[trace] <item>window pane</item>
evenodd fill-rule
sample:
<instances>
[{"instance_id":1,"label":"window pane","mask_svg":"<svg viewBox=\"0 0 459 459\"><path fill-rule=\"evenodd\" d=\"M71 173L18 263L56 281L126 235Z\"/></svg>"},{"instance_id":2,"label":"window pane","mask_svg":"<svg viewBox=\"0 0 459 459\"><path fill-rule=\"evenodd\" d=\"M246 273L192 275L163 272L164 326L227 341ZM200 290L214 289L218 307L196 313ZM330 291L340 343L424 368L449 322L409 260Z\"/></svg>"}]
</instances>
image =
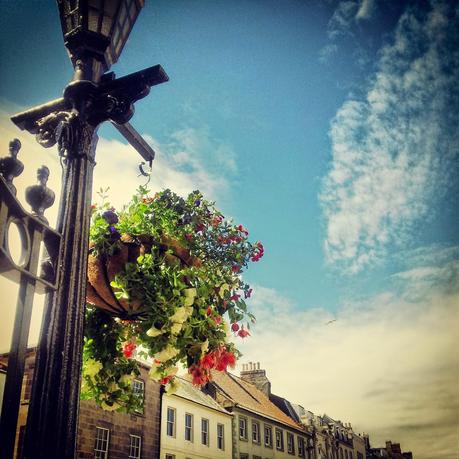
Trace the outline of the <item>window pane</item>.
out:
<instances>
[{"instance_id":1,"label":"window pane","mask_svg":"<svg viewBox=\"0 0 459 459\"><path fill-rule=\"evenodd\" d=\"M173 437L175 436L175 409L171 408L167 408L167 427L166 432L167 430L167 435Z\"/></svg>"},{"instance_id":2,"label":"window pane","mask_svg":"<svg viewBox=\"0 0 459 459\"><path fill-rule=\"evenodd\" d=\"M208 438L209 430L209 422L208 420L203 418L202 420L201 427L202 439L201 437L202 443L202 444L207 445L209 445L209 436Z\"/></svg>"},{"instance_id":3,"label":"window pane","mask_svg":"<svg viewBox=\"0 0 459 459\"><path fill-rule=\"evenodd\" d=\"M185 440L190 441L192 441L193 433L192 434L193 426L193 417L191 414L187 413L185 415Z\"/></svg>"},{"instance_id":4,"label":"window pane","mask_svg":"<svg viewBox=\"0 0 459 459\"><path fill-rule=\"evenodd\" d=\"M218 449L223 450L224 450L224 425L222 424L217 424L217 445Z\"/></svg>"}]
</instances>

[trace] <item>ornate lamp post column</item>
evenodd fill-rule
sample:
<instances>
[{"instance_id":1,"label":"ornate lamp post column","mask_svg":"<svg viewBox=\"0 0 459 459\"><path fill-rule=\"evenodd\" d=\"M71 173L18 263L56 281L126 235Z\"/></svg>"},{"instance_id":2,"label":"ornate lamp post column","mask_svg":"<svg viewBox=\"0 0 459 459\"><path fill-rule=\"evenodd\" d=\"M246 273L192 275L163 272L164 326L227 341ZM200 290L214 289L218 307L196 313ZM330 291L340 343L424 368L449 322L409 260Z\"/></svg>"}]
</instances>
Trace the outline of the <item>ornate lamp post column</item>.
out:
<instances>
[{"instance_id":1,"label":"ornate lamp post column","mask_svg":"<svg viewBox=\"0 0 459 459\"><path fill-rule=\"evenodd\" d=\"M122 126L133 116L133 103L146 96L152 86L167 81L168 77L160 65L117 79L113 73L104 74L119 56L143 4L143 0L57 0L65 44L75 70L74 79L65 89L63 97L14 116L12 120L17 126L36 135L38 142L46 148L57 144L63 165L62 189L57 229L62 235L61 264L59 268L59 287L47 299L36 363L34 380L26 430L26 458L72 458L75 452L81 369L89 227L92 181L98 125L107 119Z\"/></svg>"}]
</instances>

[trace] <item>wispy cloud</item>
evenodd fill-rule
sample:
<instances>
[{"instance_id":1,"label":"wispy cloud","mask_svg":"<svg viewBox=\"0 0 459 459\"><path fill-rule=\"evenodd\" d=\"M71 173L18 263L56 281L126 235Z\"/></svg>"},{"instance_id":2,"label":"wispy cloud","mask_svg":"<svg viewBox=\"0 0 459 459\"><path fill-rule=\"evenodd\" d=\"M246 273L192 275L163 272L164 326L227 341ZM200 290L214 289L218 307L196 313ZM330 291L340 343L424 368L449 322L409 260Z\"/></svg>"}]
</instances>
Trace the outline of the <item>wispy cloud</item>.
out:
<instances>
[{"instance_id":1,"label":"wispy cloud","mask_svg":"<svg viewBox=\"0 0 459 459\"><path fill-rule=\"evenodd\" d=\"M260 361L272 383L273 392L286 397L318 414L326 413L345 422L351 421L356 431L369 431L373 445L384 445L387 438L402 442L404 450L412 450L417 459L452 459L456 444L459 401L456 385L459 375L459 356L456 350L459 344L459 274L457 270L450 272L449 288L441 279L445 272L437 264L424 264L424 274L413 276L402 273L387 290L362 299L348 298L334 316L320 306L302 309L272 289L255 286L253 304L258 320L251 337L240 345L246 360ZM444 264L452 263L459 247L450 247L450 256ZM421 287L424 292L422 296L414 296L412 292ZM407 260L406 266L414 266L411 260ZM333 317L338 320L328 324Z\"/></svg>"},{"instance_id":2,"label":"wispy cloud","mask_svg":"<svg viewBox=\"0 0 459 459\"><path fill-rule=\"evenodd\" d=\"M458 119L457 111L450 108L459 104L459 93L456 82L459 78L458 33L452 18L456 14L452 6L435 2L430 12L422 14L414 10L407 10L400 19L392 43L381 49L377 72L363 97L348 99L338 111L331 125L332 159L329 173L324 179L320 198L326 223L325 250L328 261L351 273L357 272L381 259L390 243L400 243L410 236L414 225L418 220L432 214L436 199L444 194L452 183L458 167L459 136L457 131Z\"/></svg>"},{"instance_id":3,"label":"wispy cloud","mask_svg":"<svg viewBox=\"0 0 459 459\"><path fill-rule=\"evenodd\" d=\"M356 62L361 67L366 64L366 59L362 59L362 56L366 56L366 52L360 43L356 39L357 26L362 22L372 19L377 9L376 4L376 0L347 0L338 2L336 7L327 25L327 35L330 42L319 50L318 56L319 62L324 64L330 61L337 53L343 42L350 40L355 48Z\"/></svg>"},{"instance_id":4,"label":"wispy cloud","mask_svg":"<svg viewBox=\"0 0 459 459\"><path fill-rule=\"evenodd\" d=\"M365 20L370 19L373 15L376 9L376 1L374 0L361 0L360 5L355 17L356 20Z\"/></svg>"}]
</instances>

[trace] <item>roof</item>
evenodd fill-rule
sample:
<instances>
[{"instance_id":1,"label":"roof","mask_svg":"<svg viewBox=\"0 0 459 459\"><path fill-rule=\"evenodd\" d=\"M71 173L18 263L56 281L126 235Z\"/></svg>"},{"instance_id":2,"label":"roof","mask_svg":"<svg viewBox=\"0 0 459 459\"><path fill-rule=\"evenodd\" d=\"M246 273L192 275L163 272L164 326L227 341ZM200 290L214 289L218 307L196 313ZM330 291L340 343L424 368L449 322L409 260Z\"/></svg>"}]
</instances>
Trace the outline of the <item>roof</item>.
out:
<instances>
[{"instance_id":1,"label":"roof","mask_svg":"<svg viewBox=\"0 0 459 459\"><path fill-rule=\"evenodd\" d=\"M176 378L179 383L178 389L173 395L180 397L199 404L206 407L223 413L228 415L232 415L223 408L210 396L204 393L198 388L188 381L182 378L178 377Z\"/></svg>"},{"instance_id":2,"label":"roof","mask_svg":"<svg viewBox=\"0 0 459 459\"><path fill-rule=\"evenodd\" d=\"M295 422L300 423L301 421L299 416L294 408L290 402L286 399L282 397L278 396L274 394L270 394L269 398L271 402L275 404L280 410L295 421Z\"/></svg>"},{"instance_id":3,"label":"roof","mask_svg":"<svg viewBox=\"0 0 459 459\"><path fill-rule=\"evenodd\" d=\"M289 426L298 430L304 430L270 401L267 396L253 385L234 375L226 372L212 371L212 384L237 406L279 422Z\"/></svg>"}]
</instances>

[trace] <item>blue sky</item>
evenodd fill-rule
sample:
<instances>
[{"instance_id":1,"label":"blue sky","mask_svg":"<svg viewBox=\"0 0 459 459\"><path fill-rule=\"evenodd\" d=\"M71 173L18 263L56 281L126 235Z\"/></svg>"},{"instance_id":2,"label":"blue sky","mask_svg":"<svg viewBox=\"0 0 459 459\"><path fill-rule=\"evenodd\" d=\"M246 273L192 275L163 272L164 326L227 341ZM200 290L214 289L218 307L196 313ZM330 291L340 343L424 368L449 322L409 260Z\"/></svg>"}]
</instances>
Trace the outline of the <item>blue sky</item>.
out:
<instances>
[{"instance_id":1,"label":"blue sky","mask_svg":"<svg viewBox=\"0 0 459 459\"><path fill-rule=\"evenodd\" d=\"M138 103L132 123L159 152L153 168L152 189L170 187L182 193L199 188L216 201L223 212L249 228L252 238L262 240L267 250L264 260L248 270L247 279L256 285L253 307L260 319L251 339L242 345L246 360L261 361L272 380L274 390L311 410L354 423L359 431L369 431L376 444L392 437L420 457L451 458L459 401L452 384L458 376L457 340L459 251L458 160L458 33L454 26L459 10L457 2L411 2L367 0L331 1L195 1L148 1L114 70L120 76L160 62L171 79ZM1 132L6 152L9 138L18 135L23 143L22 161L31 167L17 183L27 185L35 166L45 161L52 169L52 187L59 189L59 169L55 151L39 149L31 137L17 131L6 119L14 113L59 96L73 73L63 46L56 6L51 2L1 0L0 5L0 70ZM142 181L136 174L138 157L110 125L101 127L94 187L110 186L114 202L121 205ZM438 425L448 425L443 444L436 439Z\"/></svg>"}]
</instances>

